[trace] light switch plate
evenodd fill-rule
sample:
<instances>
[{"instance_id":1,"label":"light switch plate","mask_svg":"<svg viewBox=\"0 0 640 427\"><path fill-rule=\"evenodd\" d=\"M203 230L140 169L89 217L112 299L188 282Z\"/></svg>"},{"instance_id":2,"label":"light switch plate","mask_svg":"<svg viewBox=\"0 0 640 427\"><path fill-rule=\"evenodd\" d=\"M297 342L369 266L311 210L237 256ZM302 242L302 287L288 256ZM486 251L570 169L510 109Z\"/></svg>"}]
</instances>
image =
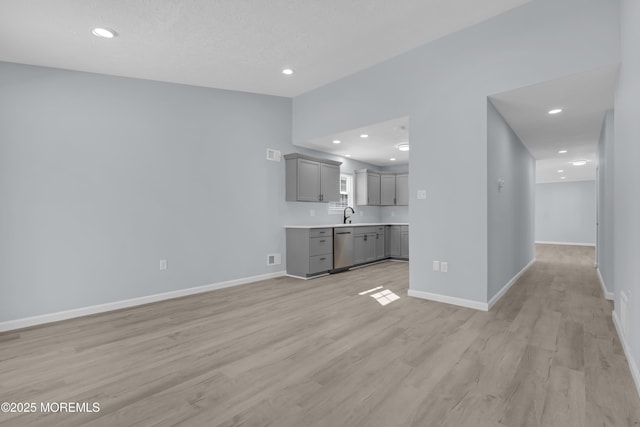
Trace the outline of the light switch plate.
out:
<instances>
[{"instance_id":1,"label":"light switch plate","mask_svg":"<svg viewBox=\"0 0 640 427\"><path fill-rule=\"evenodd\" d=\"M418 190L417 195L417 199L422 200L426 199L426 190Z\"/></svg>"},{"instance_id":2,"label":"light switch plate","mask_svg":"<svg viewBox=\"0 0 640 427\"><path fill-rule=\"evenodd\" d=\"M167 270L168 268L168 262L165 258L164 260L160 260L159 265L159 269L162 270Z\"/></svg>"},{"instance_id":3,"label":"light switch plate","mask_svg":"<svg viewBox=\"0 0 640 427\"><path fill-rule=\"evenodd\" d=\"M434 260L433 263L433 267L432 267L434 272L436 272L440 271L440 262Z\"/></svg>"},{"instance_id":4,"label":"light switch plate","mask_svg":"<svg viewBox=\"0 0 640 427\"><path fill-rule=\"evenodd\" d=\"M447 273L448 271L448 262L444 261L440 263L440 271L444 273Z\"/></svg>"}]
</instances>

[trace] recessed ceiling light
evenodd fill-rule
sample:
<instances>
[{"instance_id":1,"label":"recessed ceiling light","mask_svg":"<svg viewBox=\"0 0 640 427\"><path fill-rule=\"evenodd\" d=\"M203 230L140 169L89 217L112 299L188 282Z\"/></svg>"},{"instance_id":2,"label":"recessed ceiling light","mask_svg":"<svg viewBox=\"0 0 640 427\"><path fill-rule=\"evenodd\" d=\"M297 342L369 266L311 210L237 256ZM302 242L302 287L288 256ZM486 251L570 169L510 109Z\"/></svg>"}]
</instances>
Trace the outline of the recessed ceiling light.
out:
<instances>
[{"instance_id":1,"label":"recessed ceiling light","mask_svg":"<svg viewBox=\"0 0 640 427\"><path fill-rule=\"evenodd\" d=\"M292 75L294 71L293 70L289 68L286 68L282 70L282 73L286 75Z\"/></svg>"},{"instance_id":2,"label":"recessed ceiling light","mask_svg":"<svg viewBox=\"0 0 640 427\"><path fill-rule=\"evenodd\" d=\"M369 135L367 134L361 134L360 137L363 138L368 138Z\"/></svg>"},{"instance_id":3,"label":"recessed ceiling light","mask_svg":"<svg viewBox=\"0 0 640 427\"><path fill-rule=\"evenodd\" d=\"M106 28L97 27L92 30L92 34L98 37L105 38L113 38L117 35L115 31L110 29Z\"/></svg>"},{"instance_id":4,"label":"recessed ceiling light","mask_svg":"<svg viewBox=\"0 0 640 427\"><path fill-rule=\"evenodd\" d=\"M563 110L559 108L555 109L553 109L549 111L548 110L548 114L552 115L557 114L562 112Z\"/></svg>"},{"instance_id":5,"label":"recessed ceiling light","mask_svg":"<svg viewBox=\"0 0 640 427\"><path fill-rule=\"evenodd\" d=\"M558 152L559 154L563 154L567 153L567 150L559 150Z\"/></svg>"},{"instance_id":6,"label":"recessed ceiling light","mask_svg":"<svg viewBox=\"0 0 640 427\"><path fill-rule=\"evenodd\" d=\"M388 160L392 161L396 161L396 158L391 158Z\"/></svg>"},{"instance_id":7,"label":"recessed ceiling light","mask_svg":"<svg viewBox=\"0 0 640 427\"><path fill-rule=\"evenodd\" d=\"M560 173L563 173L565 171L561 169L556 172Z\"/></svg>"},{"instance_id":8,"label":"recessed ceiling light","mask_svg":"<svg viewBox=\"0 0 640 427\"><path fill-rule=\"evenodd\" d=\"M403 151L409 151L410 148L408 143L402 143L397 146L397 148L398 150Z\"/></svg>"},{"instance_id":9,"label":"recessed ceiling light","mask_svg":"<svg viewBox=\"0 0 640 427\"><path fill-rule=\"evenodd\" d=\"M335 144L339 144L342 142L339 140L333 140L333 143Z\"/></svg>"},{"instance_id":10,"label":"recessed ceiling light","mask_svg":"<svg viewBox=\"0 0 640 427\"><path fill-rule=\"evenodd\" d=\"M345 157L351 157L351 154L345 154Z\"/></svg>"},{"instance_id":11,"label":"recessed ceiling light","mask_svg":"<svg viewBox=\"0 0 640 427\"><path fill-rule=\"evenodd\" d=\"M564 176L560 177L562 180L567 179L565 178L567 177Z\"/></svg>"},{"instance_id":12,"label":"recessed ceiling light","mask_svg":"<svg viewBox=\"0 0 640 427\"><path fill-rule=\"evenodd\" d=\"M573 161L572 164L574 166L582 166L587 164L587 160L575 160L577 161Z\"/></svg>"}]
</instances>

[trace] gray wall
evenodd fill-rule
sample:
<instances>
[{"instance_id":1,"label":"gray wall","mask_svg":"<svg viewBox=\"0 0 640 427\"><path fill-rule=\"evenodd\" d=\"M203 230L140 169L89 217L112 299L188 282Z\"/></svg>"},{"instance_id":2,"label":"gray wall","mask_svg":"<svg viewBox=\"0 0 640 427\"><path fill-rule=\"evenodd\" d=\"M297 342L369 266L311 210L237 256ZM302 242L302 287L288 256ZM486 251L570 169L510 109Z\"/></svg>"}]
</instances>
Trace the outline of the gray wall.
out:
<instances>
[{"instance_id":1,"label":"gray wall","mask_svg":"<svg viewBox=\"0 0 640 427\"><path fill-rule=\"evenodd\" d=\"M578 182L548 183L536 184L535 231L535 241L540 242L574 243L581 244L595 244L596 232L596 194L595 181L576 181Z\"/></svg>"},{"instance_id":2,"label":"gray wall","mask_svg":"<svg viewBox=\"0 0 640 427\"><path fill-rule=\"evenodd\" d=\"M390 60L295 98L293 102L293 143L398 117L409 116L411 130L410 187L411 259L419 261L410 263L410 289L483 302L487 302L488 255L487 218L487 96L493 94L596 68L615 64L619 61L618 2L609 0L537 0L468 29L442 38ZM449 261L449 272L444 274L431 271L431 260ZM426 189L427 200L416 200L416 191Z\"/></svg>"},{"instance_id":3,"label":"gray wall","mask_svg":"<svg viewBox=\"0 0 640 427\"><path fill-rule=\"evenodd\" d=\"M613 211L615 228L614 233L614 285L616 294L615 311L620 314L620 292L624 291L629 298L630 329L626 338L630 346L636 369L640 366L640 264L640 201L639 193L640 183L640 169L637 162L640 157L640 106L639 102L640 98L640 41L640 3L636 0L622 0L621 45L621 66L615 104L615 143L614 176L615 194Z\"/></svg>"},{"instance_id":4,"label":"gray wall","mask_svg":"<svg viewBox=\"0 0 640 427\"><path fill-rule=\"evenodd\" d=\"M534 235L535 161L518 137L491 103L487 100L487 129L488 241L488 290L487 297L490 301L504 286L530 262L534 259ZM499 179L505 181L503 186L499 191L498 184Z\"/></svg>"},{"instance_id":5,"label":"gray wall","mask_svg":"<svg viewBox=\"0 0 640 427\"><path fill-rule=\"evenodd\" d=\"M613 240L614 236L614 216L613 212L614 200L613 164L614 158L613 148L614 144L614 114L612 110L606 113L603 123L600 139L598 145L598 167L597 210L597 220L599 224L597 230L597 264L608 292L614 292L613 266L614 254Z\"/></svg>"},{"instance_id":6,"label":"gray wall","mask_svg":"<svg viewBox=\"0 0 640 427\"><path fill-rule=\"evenodd\" d=\"M283 251L287 207L284 201L284 164L265 161L266 147L291 151L291 99L10 64L0 63L0 237L0 321L15 319L280 271L284 266L266 267L266 254ZM169 270L159 271L159 259L168 259Z\"/></svg>"}]
</instances>

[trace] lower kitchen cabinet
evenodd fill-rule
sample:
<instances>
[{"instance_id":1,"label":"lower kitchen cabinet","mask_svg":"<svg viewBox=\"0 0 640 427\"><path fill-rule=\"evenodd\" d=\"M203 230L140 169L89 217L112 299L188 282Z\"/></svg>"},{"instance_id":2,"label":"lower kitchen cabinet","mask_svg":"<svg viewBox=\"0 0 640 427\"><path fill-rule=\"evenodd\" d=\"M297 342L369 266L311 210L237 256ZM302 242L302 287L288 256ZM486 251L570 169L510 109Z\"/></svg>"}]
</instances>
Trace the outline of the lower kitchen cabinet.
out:
<instances>
[{"instance_id":1,"label":"lower kitchen cabinet","mask_svg":"<svg viewBox=\"0 0 640 427\"><path fill-rule=\"evenodd\" d=\"M376 227L354 227L354 264L360 264L376 260Z\"/></svg>"},{"instance_id":2,"label":"lower kitchen cabinet","mask_svg":"<svg viewBox=\"0 0 640 427\"><path fill-rule=\"evenodd\" d=\"M376 260L386 258L385 237L385 232L386 226L377 226L376 229L376 241L375 258Z\"/></svg>"},{"instance_id":3,"label":"lower kitchen cabinet","mask_svg":"<svg viewBox=\"0 0 640 427\"><path fill-rule=\"evenodd\" d=\"M387 256L394 258L401 258L401 239L402 233L401 226L393 225L395 226L388 226Z\"/></svg>"},{"instance_id":4,"label":"lower kitchen cabinet","mask_svg":"<svg viewBox=\"0 0 640 427\"><path fill-rule=\"evenodd\" d=\"M310 229L298 228L288 228L286 231L286 242L287 248L286 252L287 268L287 273L294 276L307 277L325 273L333 269L333 228L314 228Z\"/></svg>"},{"instance_id":5,"label":"lower kitchen cabinet","mask_svg":"<svg viewBox=\"0 0 640 427\"><path fill-rule=\"evenodd\" d=\"M308 278L334 271L341 271L352 266L360 265L388 258L409 259L409 243L408 226L398 225L357 226L348 227L306 228L286 227L286 262L287 274L300 277ZM334 264L334 237L337 247L335 254L336 258ZM348 237L342 236L348 234Z\"/></svg>"},{"instance_id":6,"label":"lower kitchen cabinet","mask_svg":"<svg viewBox=\"0 0 640 427\"><path fill-rule=\"evenodd\" d=\"M400 252L400 257L408 259L409 257L409 233L408 226L401 226Z\"/></svg>"}]
</instances>

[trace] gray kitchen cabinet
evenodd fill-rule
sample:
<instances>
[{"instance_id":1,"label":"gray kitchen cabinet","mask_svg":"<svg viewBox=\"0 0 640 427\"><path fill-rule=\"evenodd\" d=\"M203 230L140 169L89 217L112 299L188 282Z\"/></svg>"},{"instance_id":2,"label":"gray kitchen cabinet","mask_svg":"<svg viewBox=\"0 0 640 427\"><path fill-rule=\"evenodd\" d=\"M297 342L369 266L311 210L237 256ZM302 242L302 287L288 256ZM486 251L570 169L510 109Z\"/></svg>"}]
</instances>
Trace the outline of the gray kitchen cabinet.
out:
<instances>
[{"instance_id":1,"label":"gray kitchen cabinet","mask_svg":"<svg viewBox=\"0 0 640 427\"><path fill-rule=\"evenodd\" d=\"M356 176L356 205L400 206L409 204L408 178L408 174L404 173L399 173L379 172L367 169L355 170Z\"/></svg>"},{"instance_id":2,"label":"gray kitchen cabinet","mask_svg":"<svg viewBox=\"0 0 640 427\"><path fill-rule=\"evenodd\" d=\"M356 205L380 205L380 174L369 171L367 169L355 170L356 176Z\"/></svg>"},{"instance_id":3,"label":"gray kitchen cabinet","mask_svg":"<svg viewBox=\"0 0 640 427\"><path fill-rule=\"evenodd\" d=\"M395 181L396 205L405 205L405 206L409 204L409 195L408 174L400 174L395 176Z\"/></svg>"},{"instance_id":4,"label":"gray kitchen cabinet","mask_svg":"<svg viewBox=\"0 0 640 427\"><path fill-rule=\"evenodd\" d=\"M341 162L317 158L296 153L284 155L286 166L286 201L292 201L315 202L339 202L340 168Z\"/></svg>"},{"instance_id":5,"label":"gray kitchen cabinet","mask_svg":"<svg viewBox=\"0 0 640 427\"><path fill-rule=\"evenodd\" d=\"M374 261L376 258L376 227L354 227L354 265Z\"/></svg>"},{"instance_id":6,"label":"gray kitchen cabinet","mask_svg":"<svg viewBox=\"0 0 640 427\"><path fill-rule=\"evenodd\" d=\"M384 206L396 205L396 175L380 175L380 204Z\"/></svg>"},{"instance_id":7,"label":"gray kitchen cabinet","mask_svg":"<svg viewBox=\"0 0 640 427\"><path fill-rule=\"evenodd\" d=\"M312 229L298 228L287 228L286 233L286 248L287 274L306 278L325 273L333 269L333 228L316 228Z\"/></svg>"},{"instance_id":8,"label":"gray kitchen cabinet","mask_svg":"<svg viewBox=\"0 0 640 427\"><path fill-rule=\"evenodd\" d=\"M375 259L382 259L386 257L385 250L385 228L387 227L381 226L377 226L376 229L376 238L375 255Z\"/></svg>"},{"instance_id":9,"label":"gray kitchen cabinet","mask_svg":"<svg viewBox=\"0 0 640 427\"><path fill-rule=\"evenodd\" d=\"M400 257L403 258L408 259L409 257L409 233L408 226L401 226L400 229L401 236L400 243Z\"/></svg>"},{"instance_id":10,"label":"gray kitchen cabinet","mask_svg":"<svg viewBox=\"0 0 640 427\"><path fill-rule=\"evenodd\" d=\"M388 256L394 258L401 258L402 232L401 226L388 226L389 232L388 252Z\"/></svg>"}]
</instances>

